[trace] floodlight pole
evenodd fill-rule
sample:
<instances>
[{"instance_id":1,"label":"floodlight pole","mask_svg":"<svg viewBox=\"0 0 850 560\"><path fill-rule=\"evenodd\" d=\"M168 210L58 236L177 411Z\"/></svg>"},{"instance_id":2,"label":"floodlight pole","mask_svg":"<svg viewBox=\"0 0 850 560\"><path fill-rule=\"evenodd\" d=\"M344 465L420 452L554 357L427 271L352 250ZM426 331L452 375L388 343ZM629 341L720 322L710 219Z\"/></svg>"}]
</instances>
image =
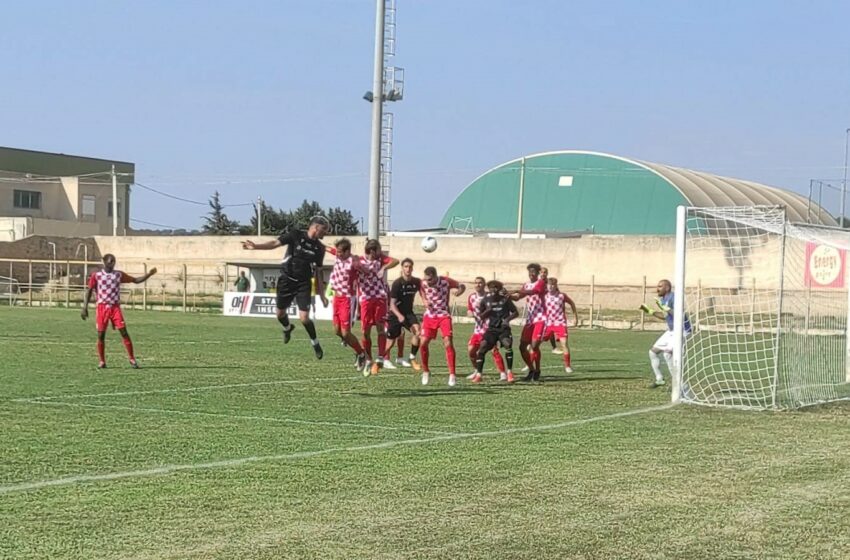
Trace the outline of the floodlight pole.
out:
<instances>
[{"instance_id":1,"label":"floodlight pole","mask_svg":"<svg viewBox=\"0 0 850 560\"><path fill-rule=\"evenodd\" d=\"M375 40L372 111L372 127L368 219L368 239L379 239L380 191L381 161L381 135L383 112L384 37L385 0L376 0Z\"/></svg>"},{"instance_id":2,"label":"floodlight pole","mask_svg":"<svg viewBox=\"0 0 850 560\"><path fill-rule=\"evenodd\" d=\"M260 195L257 199L258 200L257 207L257 235L258 237L262 235L262 211L263 201Z\"/></svg>"}]
</instances>

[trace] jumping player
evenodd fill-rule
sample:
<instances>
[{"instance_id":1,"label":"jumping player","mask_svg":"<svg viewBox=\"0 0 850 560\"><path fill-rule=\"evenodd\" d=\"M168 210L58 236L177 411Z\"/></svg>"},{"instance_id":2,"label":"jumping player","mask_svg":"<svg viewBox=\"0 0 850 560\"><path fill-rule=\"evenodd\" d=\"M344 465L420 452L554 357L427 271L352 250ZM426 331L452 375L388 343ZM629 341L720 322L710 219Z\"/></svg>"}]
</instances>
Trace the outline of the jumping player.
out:
<instances>
[{"instance_id":1,"label":"jumping player","mask_svg":"<svg viewBox=\"0 0 850 560\"><path fill-rule=\"evenodd\" d=\"M385 270L398 266L398 260L383 254L380 242L376 240L368 240L365 247L365 256L359 257L358 272L358 287L360 295L362 338L361 343L367 355L367 362L363 372L364 376L377 375L383 364L386 341L385 335L387 308L387 296L384 275ZM373 327L376 329L378 341L377 356L373 362L371 331Z\"/></svg>"},{"instance_id":2,"label":"jumping player","mask_svg":"<svg viewBox=\"0 0 850 560\"><path fill-rule=\"evenodd\" d=\"M557 278L548 278L548 290L544 299L545 304L546 326L543 339L556 338L561 345L566 373L573 373L571 366L571 354L568 342L568 329L565 311L565 306L569 305L577 325L577 309L573 300L566 294L559 291Z\"/></svg>"},{"instance_id":3,"label":"jumping player","mask_svg":"<svg viewBox=\"0 0 850 560\"><path fill-rule=\"evenodd\" d=\"M96 327L98 335L97 350L99 360L98 368L106 368L105 351L105 339L107 328L110 323L119 330L132 367L137 370L139 366L134 355L133 345L126 328L126 325L120 305L120 284L125 283L132 283L139 284L143 283L158 271L155 267L141 277L135 278L123 272L114 269L116 261L115 256L107 253L103 258L103 268L92 273L88 281L88 285L81 314L83 320L88 319L88 307L92 294L96 292Z\"/></svg>"},{"instance_id":4,"label":"jumping player","mask_svg":"<svg viewBox=\"0 0 850 560\"><path fill-rule=\"evenodd\" d=\"M449 311L450 290L454 288L456 297L462 295L466 286L448 277L439 277L434 266L425 268L421 291L421 296L427 307L423 317L421 344L422 371L421 384L427 385L430 378L429 361L429 344L432 339L436 338L438 329L442 335L449 372L448 386L456 385L456 356L453 342L452 321Z\"/></svg>"},{"instance_id":5,"label":"jumping player","mask_svg":"<svg viewBox=\"0 0 850 560\"><path fill-rule=\"evenodd\" d=\"M351 331L351 297L355 292L355 284L359 262L359 258L354 258L351 253L351 242L346 237L336 241L335 246L325 248L328 252L336 257L330 279L329 285L333 291L333 325L337 336L342 340L343 344L352 348L356 356L355 366L359 371L365 367L366 355L356 336Z\"/></svg>"},{"instance_id":6,"label":"jumping player","mask_svg":"<svg viewBox=\"0 0 850 560\"><path fill-rule=\"evenodd\" d=\"M507 371L502 379L510 383L515 382L512 370L513 363L512 336L509 322L518 316L518 312L513 302L504 290L502 283L496 280L492 280L487 283L489 294L482 298L479 304L479 315L486 324L486 329L479 344L476 355L476 372L472 379L472 383L481 383L483 368L486 352L494 349L494 358L498 355L495 345L500 344L505 351L505 357L507 361Z\"/></svg>"},{"instance_id":7,"label":"jumping player","mask_svg":"<svg viewBox=\"0 0 850 560\"><path fill-rule=\"evenodd\" d=\"M523 285L522 289L511 296L514 301L526 297L526 323L522 330L520 344L520 352L529 369L525 381L540 381L540 345L545 329L545 308L543 302L543 297L546 291L546 284L540 276L541 266L536 263L532 263L527 266L529 281Z\"/></svg>"},{"instance_id":8,"label":"jumping player","mask_svg":"<svg viewBox=\"0 0 850 560\"><path fill-rule=\"evenodd\" d=\"M277 282L276 295L277 318L283 328L283 339L285 344L289 343L294 326L289 321L287 311L294 299L298 307L300 320L308 334L316 357L322 359L323 351L317 338L315 326L309 315L311 303L312 279L316 281L316 291L320 296L324 306L329 306L325 293L321 270L326 247L320 241L329 229L329 221L321 216L316 216L311 219L307 231L295 230L283 234L277 239L262 243L255 243L249 240L242 242L243 250L272 250L286 245L286 251L281 266L281 274Z\"/></svg>"},{"instance_id":9,"label":"jumping player","mask_svg":"<svg viewBox=\"0 0 850 560\"><path fill-rule=\"evenodd\" d=\"M401 263L402 275L394 281L390 290L390 313L386 329L386 336L391 346L394 340L398 341L400 354L403 337L403 329L407 329L411 334L411 348L409 362L399 361L400 366L411 367L416 371L421 371L416 358L420 343L421 326L418 318L414 312L413 304L416 294L420 292L422 284L420 279L412 275L414 263L412 259L406 258Z\"/></svg>"},{"instance_id":10,"label":"jumping player","mask_svg":"<svg viewBox=\"0 0 850 560\"><path fill-rule=\"evenodd\" d=\"M476 376L480 382L480 376L475 368L476 367L478 350L487 329L486 321L480 316L480 303L487 295L485 288L485 279L479 276L475 278L474 283L475 291L468 296L467 307L468 313L474 318L474 330L468 342L468 354L474 369L472 374L466 378L475 382ZM499 372L501 380L506 380L507 377L502 357L497 347L493 346L494 361Z\"/></svg>"}]
</instances>

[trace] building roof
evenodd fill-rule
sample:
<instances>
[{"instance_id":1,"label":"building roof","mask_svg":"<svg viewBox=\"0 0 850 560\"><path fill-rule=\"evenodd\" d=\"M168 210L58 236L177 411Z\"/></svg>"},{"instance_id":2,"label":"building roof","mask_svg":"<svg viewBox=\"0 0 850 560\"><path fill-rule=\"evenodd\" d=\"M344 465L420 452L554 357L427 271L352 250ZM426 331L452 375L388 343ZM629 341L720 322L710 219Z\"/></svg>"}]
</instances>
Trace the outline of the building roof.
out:
<instances>
[{"instance_id":1,"label":"building roof","mask_svg":"<svg viewBox=\"0 0 850 560\"><path fill-rule=\"evenodd\" d=\"M754 182L592 151L566 150L534 154L506 162L489 170L471 182L448 208L440 225L453 230L458 222L473 224L473 231L517 231L521 214L523 232L561 233L582 231L603 234L672 234L675 230L675 207L681 205L700 207L746 206L784 206L790 221L836 226L837 222L829 213L799 194Z\"/></svg>"},{"instance_id":2,"label":"building roof","mask_svg":"<svg viewBox=\"0 0 850 560\"><path fill-rule=\"evenodd\" d=\"M5 171L19 173L30 173L35 175L63 177L110 173L113 163L117 173L121 174L119 181L123 183L134 183L135 164L128 162L29 150L6 147L0 147L0 171Z\"/></svg>"}]
</instances>

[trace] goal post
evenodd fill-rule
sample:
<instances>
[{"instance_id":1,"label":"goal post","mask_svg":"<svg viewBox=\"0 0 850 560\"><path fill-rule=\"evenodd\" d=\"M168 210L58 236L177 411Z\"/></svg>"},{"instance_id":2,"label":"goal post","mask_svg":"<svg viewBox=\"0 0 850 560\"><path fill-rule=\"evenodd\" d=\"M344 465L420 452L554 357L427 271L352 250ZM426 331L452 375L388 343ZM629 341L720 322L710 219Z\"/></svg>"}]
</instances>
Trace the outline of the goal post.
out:
<instances>
[{"instance_id":1,"label":"goal post","mask_svg":"<svg viewBox=\"0 0 850 560\"><path fill-rule=\"evenodd\" d=\"M678 207L675 270L673 402L755 409L787 409L850 398L850 289L850 231L819 225L788 223L784 207L757 206L749 207ZM686 317L691 329L685 333Z\"/></svg>"}]
</instances>

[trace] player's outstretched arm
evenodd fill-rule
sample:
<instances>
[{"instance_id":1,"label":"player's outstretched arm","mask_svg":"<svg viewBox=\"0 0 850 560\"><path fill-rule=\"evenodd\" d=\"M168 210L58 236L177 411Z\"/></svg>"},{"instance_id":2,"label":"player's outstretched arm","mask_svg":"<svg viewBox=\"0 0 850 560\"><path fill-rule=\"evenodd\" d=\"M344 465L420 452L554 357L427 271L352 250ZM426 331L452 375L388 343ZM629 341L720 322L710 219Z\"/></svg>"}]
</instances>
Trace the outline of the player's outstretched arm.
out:
<instances>
[{"instance_id":1,"label":"player's outstretched arm","mask_svg":"<svg viewBox=\"0 0 850 560\"><path fill-rule=\"evenodd\" d=\"M153 267L147 273L142 276L132 279L132 283L139 284L146 282L148 279L157 273L157 268Z\"/></svg>"},{"instance_id":2,"label":"player's outstretched arm","mask_svg":"<svg viewBox=\"0 0 850 560\"><path fill-rule=\"evenodd\" d=\"M242 246L244 250L268 250L275 249L282 246L284 244L278 239L273 240L261 243L256 243L250 240L243 241Z\"/></svg>"},{"instance_id":3,"label":"player's outstretched arm","mask_svg":"<svg viewBox=\"0 0 850 560\"><path fill-rule=\"evenodd\" d=\"M393 268L399 265L400 260L390 257L384 257L384 263L381 267L380 272L379 270L379 275L385 271L389 269Z\"/></svg>"},{"instance_id":4,"label":"player's outstretched arm","mask_svg":"<svg viewBox=\"0 0 850 560\"><path fill-rule=\"evenodd\" d=\"M316 292L319 296L322 302L324 307L327 308L329 304L329 301L325 293L324 283L323 276L323 266L317 266L314 273L316 285Z\"/></svg>"}]
</instances>

